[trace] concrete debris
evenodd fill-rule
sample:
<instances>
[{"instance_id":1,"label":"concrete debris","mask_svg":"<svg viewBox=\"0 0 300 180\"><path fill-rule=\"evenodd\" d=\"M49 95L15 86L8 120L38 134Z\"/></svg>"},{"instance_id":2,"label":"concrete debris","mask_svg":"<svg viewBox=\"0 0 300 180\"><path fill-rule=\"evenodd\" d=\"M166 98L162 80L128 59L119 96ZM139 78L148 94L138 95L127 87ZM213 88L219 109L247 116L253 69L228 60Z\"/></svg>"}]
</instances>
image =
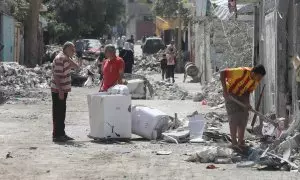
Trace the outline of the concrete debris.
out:
<instances>
[{"instance_id":1,"label":"concrete debris","mask_svg":"<svg viewBox=\"0 0 300 180\"><path fill-rule=\"evenodd\" d=\"M203 90L205 97L206 102L207 100L208 106L214 107L223 104L225 102L223 96L223 92L221 83L219 79L219 73L215 74L211 82L203 86Z\"/></svg>"},{"instance_id":2,"label":"concrete debris","mask_svg":"<svg viewBox=\"0 0 300 180\"><path fill-rule=\"evenodd\" d=\"M159 59L158 54L154 54L156 55L148 55L144 56L136 57L133 72L137 74L154 73L160 73L161 71L160 63Z\"/></svg>"},{"instance_id":3,"label":"concrete debris","mask_svg":"<svg viewBox=\"0 0 300 180\"><path fill-rule=\"evenodd\" d=\"M176 84L171 83L162 81L156 81L152 83L150 84L152 84L154 92L154 99L165 100L183 100L192 99L192 98L187 91L183 89ZM151 80L149 81L151 82Z\"/></svg>"},{"instance_id":4,"label":"concrete debris","mask_svg":"<svg viewBox=\"0 0 300 180\"><path fill-rule=\"evenodd\" d=\"M32 93L38 89L49 88L49 83L51 79L51 64L47 63L42 66L37 66L34 68L27 68L16 63L0 63L0 93L0 98L2 102L12 97L28 97ZM38 92L37 95L42 93Z\"/></svg>"},{"instance_id":5,"label":"concrete debris","mask_svg":"<svg viewBox=\"0 0 300 180\"><path fill-rule=\"evenodd\" d=\"M224 122L228 122L228 116L226 112L210 112L206 114L205 113L205 118L210 122L218 121L224 123Z\"/></svg>"},{"instance_id":6,"label":"concrete debris","mask_svg":"<svg viewBox=\"0 0 300 180\"><path fill-rule=\"evenodd\" d=\"M240 168L246 168L251 167L255 165L255 162L253 161L243 161L245 162L241 162L237 164L237 167Z\"/></svg>"},{"instance_id":7,"label":"concrete debris","mask_svg":"<svg viewBox=\"0 0 300 180\"><path fill-rule=\"evenodd\" d=\"M156 154L159 155L168 155L172 154L172 151L157 151Z\"/></svg>"},{"instance_id":8,"label":"concrete debris","mask_svg":"<svg viewBox=\"0 0 300 180\"><path fill-rule=\"evenodd\" d=\"M174 143L174 142L178 144L179 143L184 143L188 142L189 137L190 133L190 131L188 130L176 130L172 131L163 133L164 140L167 142Z\"/></svg>"},{"instance_id":9,"label":"concrete debris","mask_svg":"<svg viewBox=\"0 0 300 180\"><path fill-rule=\"evenodd\" d=\"M193 162L208 163L212 163L216 161L219 162L218 158L232 158L234 155L233 150L228 148L211 146L204 146L201 150L191 155L187 160L189 162ZM227 162L229 162L228 160Z\"/></svg>"},{"instance_id":10,"label":"concrete debris","mask_svg":"<svg viewBox=\"0 0 300 180\"><path fill-rule=\"evenodd\" d=\"M209 165L205 168L208 169L217 169L219 167L216 167L216 166L212 164L213 165Z\"/></svg>"},{"instance_id":11,"label":"concrete debris","mask_svg":"<svg viewBox=\"0 0 300 180\"><path fill-rule=\"evenodd\" d=\"M204 100L205 98L205 94L201 93L196 93L193 98L193 101L196 102L200 102Z\"/></svg>"},{"instance_id":12,"label":"concrete debris","mask_svg":"<svg viewBox=\"0 0 300 180\"><path fill-rule=\"evenodd\" d=\"M52 62L56 55L61 51L62 51L62 47L57 45L47 45L46 48L46 53L45 53L43 58L43 62Z\"/></svg>"}]
</instances>

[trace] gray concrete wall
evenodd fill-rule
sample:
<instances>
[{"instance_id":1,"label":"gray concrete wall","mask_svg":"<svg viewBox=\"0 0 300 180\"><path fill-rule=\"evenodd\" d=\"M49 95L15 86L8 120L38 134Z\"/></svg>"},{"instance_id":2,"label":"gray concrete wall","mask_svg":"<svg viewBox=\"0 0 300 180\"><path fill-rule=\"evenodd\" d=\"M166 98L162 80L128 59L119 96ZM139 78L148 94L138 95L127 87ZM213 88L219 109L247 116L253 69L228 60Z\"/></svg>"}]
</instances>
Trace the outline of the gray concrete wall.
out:
<instances>
[{"instance_id":1,"label":"gray concrete wall","mask_svg":"<svg viewBox=\"0 0 300 180\"><path fill-rule=\"evenodd\" d=\"M128 38L132 35L134 35L136 38L137 32L137 22L143 20L144 16L147 15L152 15L152 12L148 5L146 4L135 2L131 3L127 0L126 5L126 17L127 21L126 32L127 39Z\"/></svg>"},{"instance_id":2,"label":"gray concrete wall","mask_svg":"<svg viewBox=\"0 0 300 180\"><path fill-rule=\"evenodd\" d=\"M265 93L264 91L265 95L263 101L264 108L263 109L264 113L273 112L275 112L276 98L276 73L276 53L277 55L276 48L276 31L273 30L277 27L276 26L275 12L272 12L265 16L265 53L265 57L262 61L266 68L267 74L263 81L264 84L266 84Z\"/></svg>"}]
</instances>

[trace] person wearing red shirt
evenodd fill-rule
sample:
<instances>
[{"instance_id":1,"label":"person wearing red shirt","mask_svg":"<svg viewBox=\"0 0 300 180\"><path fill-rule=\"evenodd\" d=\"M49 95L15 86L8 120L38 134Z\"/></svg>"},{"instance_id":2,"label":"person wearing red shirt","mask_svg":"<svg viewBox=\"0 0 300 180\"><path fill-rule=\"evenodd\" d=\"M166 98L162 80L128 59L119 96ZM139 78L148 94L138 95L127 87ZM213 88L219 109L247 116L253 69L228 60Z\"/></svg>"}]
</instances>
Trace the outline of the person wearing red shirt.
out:
<instances>
[{"instance_id":1,"label":"person wearing red shirt","mask_svg":"<svg viewBox=\"0 0 300 180\"><path fill-rule=\"evenodd\" d=\"M125 64L122 58L118 57L116 54L116 49L114 45L113 45L110 44L105 46L105 55L107 59L104 60L102 67L103 78L100 87L100 92L104 92L108 90L110 88L118 84L122 84L122 80L125 66Z\"/></svg>"}]
</instances>

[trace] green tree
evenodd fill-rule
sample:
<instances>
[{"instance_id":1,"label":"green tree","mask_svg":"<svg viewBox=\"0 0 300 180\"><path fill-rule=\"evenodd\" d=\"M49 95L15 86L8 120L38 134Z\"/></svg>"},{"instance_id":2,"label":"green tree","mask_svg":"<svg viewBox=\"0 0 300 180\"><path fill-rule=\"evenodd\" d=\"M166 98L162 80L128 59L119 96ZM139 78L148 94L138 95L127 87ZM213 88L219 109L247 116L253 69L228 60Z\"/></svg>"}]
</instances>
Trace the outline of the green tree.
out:
<instances>
[{"instance_id":1,"label":"green tree","mask_svg":"<svg viewBox=\"0 0 300 180\"><path fill-rule=\"evenodd\" d=\"M124 15L125 10L124 1L122 0L50 0L48 3L49 11L47 15L47 19L49 20L49 29L50 34L55 35L57 39L60 39L60 41L64 41L68 39L76 38L81 36L84 37L98 37L102 34L107 32L110 26L118 24L120 20L120 17Z\"/></svg>"},{"instance_id":2,"label":"green tree","mask_svg":"<svg viewBox=\"0 0 300 180\"><path fill-rule=\"evenodd\" d=\"M184 21L184 25L186 25L186 27L191 19L191 13L189 9L185 7L185 4L189 2L186 0L155 0L153 7L153 11L154 11L156 15L164 17L168 17L168 18L172 17L174 18L179 17L183 19Z\"/></svg>"}]
</instances>

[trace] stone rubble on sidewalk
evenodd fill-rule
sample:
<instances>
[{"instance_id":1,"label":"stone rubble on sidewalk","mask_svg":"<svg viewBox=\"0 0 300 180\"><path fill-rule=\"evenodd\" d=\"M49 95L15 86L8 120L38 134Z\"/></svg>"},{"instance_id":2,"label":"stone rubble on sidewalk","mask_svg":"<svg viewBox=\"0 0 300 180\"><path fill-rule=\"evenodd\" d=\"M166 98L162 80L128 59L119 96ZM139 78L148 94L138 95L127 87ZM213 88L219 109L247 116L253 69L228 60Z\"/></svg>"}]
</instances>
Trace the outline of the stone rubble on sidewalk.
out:
<instances>
[{"instance_id":1,"label":"stone rubble on sidewalk","mask_svg":"<svg viewBox=\"0 0 300 180\"><path fill-rule=\"evenodd\" d=\"M202 90L203 90L205 98L204 98L207 102L208 104L206 105L213 107L220 105L224 103L223 92L221 83L219 79L220 78L218 73L216 74L214 74L212 81L203 86Z\"/></svg>"}]
</instances>

